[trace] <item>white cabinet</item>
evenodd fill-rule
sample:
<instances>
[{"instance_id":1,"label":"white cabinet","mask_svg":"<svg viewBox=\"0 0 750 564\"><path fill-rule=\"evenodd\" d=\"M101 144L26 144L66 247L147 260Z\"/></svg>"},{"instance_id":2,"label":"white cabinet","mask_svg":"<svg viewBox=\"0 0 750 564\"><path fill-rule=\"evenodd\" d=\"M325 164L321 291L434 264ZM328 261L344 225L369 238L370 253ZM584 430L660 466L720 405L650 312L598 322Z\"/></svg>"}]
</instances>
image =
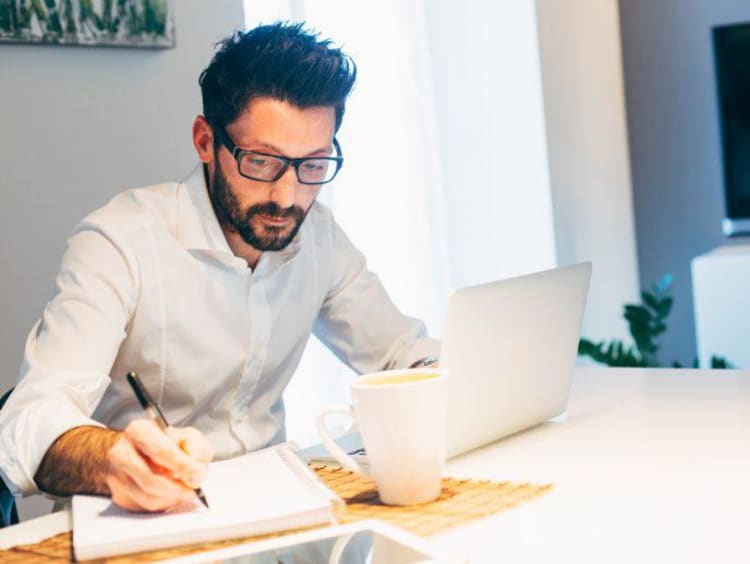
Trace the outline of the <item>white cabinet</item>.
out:
<instances>
[{"instance_id":1,"label":"white cabinet","mask_svg":"<svg viewBox=\"0 0 750 564\"><path fill-rule=\"evenodd\" d=\"M701 367L710 367L710 356L715 355L725 357L735 368L750 368L750 244L719 247L706 254L695 257L691 263L697 346Z\"/></svg>"}]
</instances>

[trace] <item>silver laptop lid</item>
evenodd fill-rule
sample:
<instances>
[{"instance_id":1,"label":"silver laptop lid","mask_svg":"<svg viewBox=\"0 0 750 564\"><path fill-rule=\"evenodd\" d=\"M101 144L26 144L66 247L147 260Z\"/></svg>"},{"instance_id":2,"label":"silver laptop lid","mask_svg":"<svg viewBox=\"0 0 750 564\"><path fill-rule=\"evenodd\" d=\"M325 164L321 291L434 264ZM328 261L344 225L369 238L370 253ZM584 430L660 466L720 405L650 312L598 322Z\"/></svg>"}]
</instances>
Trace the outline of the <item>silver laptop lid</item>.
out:
<instances>
[{"instance_id":1,"label":"silver laptop lid","mask_svg":"<svg viewBox=\"0 0 750 564\"><path fill-rule=\"evenodd\" d=\"M450 299L440 363L452 373L448 383L447 455L453 456L542 422L563 412L566 406L574 370L582 319L591 272L590 262L457 290Z\"/></svg>"}]
</instances>

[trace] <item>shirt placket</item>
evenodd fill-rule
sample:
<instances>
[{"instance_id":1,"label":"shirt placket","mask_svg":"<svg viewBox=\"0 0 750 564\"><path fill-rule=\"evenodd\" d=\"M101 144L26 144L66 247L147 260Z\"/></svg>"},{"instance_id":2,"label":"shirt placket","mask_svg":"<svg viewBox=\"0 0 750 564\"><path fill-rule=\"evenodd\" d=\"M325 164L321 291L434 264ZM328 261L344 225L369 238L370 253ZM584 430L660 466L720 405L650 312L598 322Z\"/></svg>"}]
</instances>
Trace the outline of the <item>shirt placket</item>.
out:
<instances>
[{"instance_id":1,"label":"shirt placket","mask_svg":"<svg viewBox=\"0 0 750 564\"><path fill-rule=\"evenodd\" d=\"M253 394L261 376L268 350L271 321L269 308L263 282L252 275L247 280L247 307L250 329L247 356L241 376L232 400L231 415L231 423L233 432L242 442L246 450L255 450L260 446L257 431L250 423Z\"/></svg>"}]
</instances>

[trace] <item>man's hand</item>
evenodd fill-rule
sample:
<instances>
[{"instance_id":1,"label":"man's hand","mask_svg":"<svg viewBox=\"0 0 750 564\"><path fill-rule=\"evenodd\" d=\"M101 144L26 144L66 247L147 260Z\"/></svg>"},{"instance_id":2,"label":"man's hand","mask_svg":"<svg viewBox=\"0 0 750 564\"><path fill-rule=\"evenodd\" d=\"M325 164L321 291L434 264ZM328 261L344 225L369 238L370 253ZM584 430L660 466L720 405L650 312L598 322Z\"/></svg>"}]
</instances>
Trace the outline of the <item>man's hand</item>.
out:
<instances>
[{"instance_id":1,"label":"man's hand","mask_svg":"<svg viewBox=\"0 0 750 564\"><path fill-rule=\"evenodd\" d=\"M114 503L130 511L145 511L150 512L171 510L184 503L195 500L195 488L199 487L207 475L208 463L213 459L213 450L203 434L193 428L169 428L164 433L152 420L138 419L131 422L107 454L108 466L104 477Z\"/></svg>"}]
</instances>

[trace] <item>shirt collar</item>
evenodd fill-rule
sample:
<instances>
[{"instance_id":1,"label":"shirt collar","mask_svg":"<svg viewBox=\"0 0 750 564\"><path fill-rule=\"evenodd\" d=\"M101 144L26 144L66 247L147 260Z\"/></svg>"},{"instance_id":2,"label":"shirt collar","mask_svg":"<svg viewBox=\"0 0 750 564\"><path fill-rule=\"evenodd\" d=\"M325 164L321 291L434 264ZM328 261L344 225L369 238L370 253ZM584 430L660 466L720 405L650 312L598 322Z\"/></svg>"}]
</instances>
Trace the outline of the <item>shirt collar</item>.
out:
<instances>
[{"instance_id":1,"label":"shirt collar","mask_svg":"<svg viewBox=\"0 0 750 564\"><path fill-rule=\"evenodd\" d=\"M228 244L214 212L207 188L202 164L198 164L180 184L178 191L178 239L187 250L216 251L233 254Z\"/></svg>"},{"instance_id":2,"label":"shirt collar","mask_svg":"<svg viewBox=\"0 0 750 564\"><path fill-rule=\"evenodd\" d=\"M234 254L228 244L217 218L209 196L203 165L199 163L180 184L178 195L178 219L177 234L180 241L186 249L231 255L239 260ZM290 261L298 254L302 246L303 234L307 226L306 220L294 239L285 249L275 252L267 251L263 253L257 266L265 271Z\"/></svg>"}]
</instances>

